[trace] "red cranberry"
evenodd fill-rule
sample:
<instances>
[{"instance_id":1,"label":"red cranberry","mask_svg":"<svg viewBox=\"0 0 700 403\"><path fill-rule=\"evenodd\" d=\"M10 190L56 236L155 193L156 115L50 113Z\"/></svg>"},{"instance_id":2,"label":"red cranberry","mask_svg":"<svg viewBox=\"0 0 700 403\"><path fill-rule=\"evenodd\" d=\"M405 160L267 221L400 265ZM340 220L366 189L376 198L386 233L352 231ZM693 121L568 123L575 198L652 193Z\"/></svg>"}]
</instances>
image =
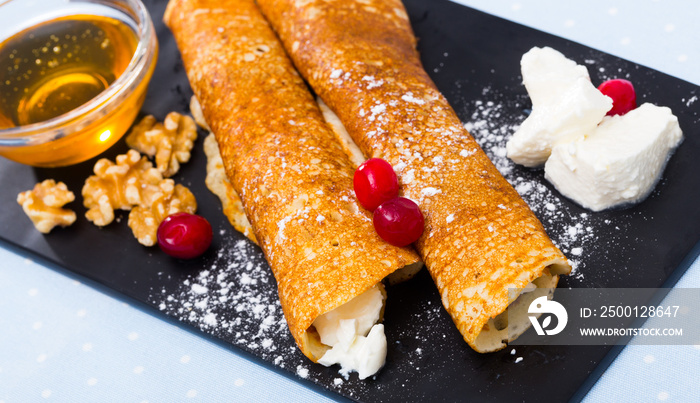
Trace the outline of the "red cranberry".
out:
<instances>
[{"instance_id":1,"label":"red cranberry","mask_svg":"<svg viewBox=\"0 0 700 403\"><path fill-rule=\"evenodd\" d=\"M211 243L213 234L211 225L204 217L183 212L179 212L166 217L159 226L157 232L157 238L160 248L166 253L171 256L182 259L190 259L198 256L204 253L209 247Z\"/></svg>"},{"instance_id":2,"label":"red cranberry","mask_svg":"<svg viewBox=\"0 0 700 403\"><path fill-rule=\"evenodd\" d=\"M353 181L356 195L361 205L369 211L374 211L381 204L390 199L397 197L399 189L398 180L396 175L392 167L387 161L377 158L372 158L362 163L355 172Z\"/></svg>"},{"instance_id":3,"label":"red cranberry","mask_svg":"<svg viewBox=\"0 0 700 403\"><path fill-rule=\"evenodd\" d=\"M624 79L612 79L602 83L598 88L603 94L609 96L613 101L613 106L611 110L606 113L610 116L617 115L623 115L637 107L635 90L631 82Z\"/></svg>"},{"instance_id":4,"label":"red cranberry","mask_svg":"<svg viewBox=\"0 0 700 403\"><path fill-rule=\"evenodd\" d=\"M424 231L424 218L419 208L416 203L409 199L401 197L397 197L383 203L374 211L373 222L376 231L382 239L395 246L406 246L418 240Z\"/></svg>"}]
</instances>

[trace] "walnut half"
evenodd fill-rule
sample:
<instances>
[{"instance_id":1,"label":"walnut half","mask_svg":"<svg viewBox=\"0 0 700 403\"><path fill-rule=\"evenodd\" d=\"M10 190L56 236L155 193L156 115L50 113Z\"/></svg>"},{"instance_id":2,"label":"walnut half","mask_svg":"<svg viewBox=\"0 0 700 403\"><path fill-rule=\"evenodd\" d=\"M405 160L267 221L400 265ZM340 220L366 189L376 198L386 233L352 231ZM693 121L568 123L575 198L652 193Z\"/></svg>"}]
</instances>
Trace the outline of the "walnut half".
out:
<instances>
[{"instance_id":1,"label":"walnut half","mask_svg":"<svg viewBox=\"0 0 700 403\"><path fill-rule=\"evenodd\" d=\"M133 208L129 214L128 224L132 231L138 242L146 246L153 246L157 241L157 231L160 224L167 216L180 212L186 212L192 214L197 210L196 199L189 189L179 184L175 184L171 179L166 179L161 182L160 186L161 192L152 194L153 199L150 204L137 206Z\"/></svg>"},{"instance_id":2,"label":"walnut half","mask_svg":"<svg viewBox=\"0 0 700 403\"><path fill-rule=\"evenodd\" d=\"M36 229L43 233L49 233L55 226L59 225L63 227L71 225L76 219L76 215L74 211L61 208L66 204L74 200L74 195L62 181L57 183L52 179L47 179L40 183L36 184L33 190L26 191L19 194L16 201L21 205L24 211L33 223Z\"/></svg>"},{"instance_id":3,"label":"walnut half","mask_svg":"<svg viewBox=\"0 0 700 403\"><path fill-rule=\"evenodd\" d=\"M84 206L88 209L86 216L88 220L99 226L109 225L114 219L114 209L131 210L132 206L144 204L150 199L150 193L159 192L159 185L163 178L159 171L153 167L150 161L134 150L130 150L125 154L116 156L116 164L105 158L98 160L93 169L94 175L89 177L83 186L82 193Z\"/></svg>"},{"instance_id":4,"label":"walnut half","mask_svg":"<svg viewBox=\"0 0 700 403\"><path fill-rule=\"evenodd\" d=\"M164 218L171 214L182 211L194 214L197 208L196 199L189 189L181 185L175 185L173 179L165 179L146 157L142 156L135 150L130 150L125 154L117 156L115 164L106 159L99 160L94 167L94 175L87 179L82 190L84 204L87 209L86 217L97 226L104 226L114 221L114 209L130 210L129 225L138 241L143 245L150 246L155 245L157 228Z\"/></svg>"},{"instance_id":5,"label":"walnut half","mask_svg":"<svg viewBox=\"0 0 700 403\"><path fill-rule=\"evenodd\" d=\"M164 177L170 177L179 171L180 163L184 163L189 161L194 142L197 138L197 128L193 119L188 116L182 115L176 112L171 112L166 117L163 123L159 123L153 116L149 115L143 118L139 123L134 126L126 138L127 145L155 159L156 167Z\"/></svg>"}]
</instances>

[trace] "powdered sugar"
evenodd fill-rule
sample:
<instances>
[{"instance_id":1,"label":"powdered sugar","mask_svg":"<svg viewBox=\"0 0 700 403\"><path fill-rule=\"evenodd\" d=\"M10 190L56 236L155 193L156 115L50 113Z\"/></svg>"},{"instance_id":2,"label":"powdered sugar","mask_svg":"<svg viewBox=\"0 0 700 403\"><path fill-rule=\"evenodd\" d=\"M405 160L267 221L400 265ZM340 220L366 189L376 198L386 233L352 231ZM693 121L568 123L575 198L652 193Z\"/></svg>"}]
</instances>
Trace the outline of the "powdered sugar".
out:
<instances>
[{"instance_id":1,"label":"powdered sugar","mask_svg":"<svg viewBox=\"0 0 700 403\"><path fill-rule=\"evenodd\" d=\"M384 84L384 80L376 80L374 76L364 76L361 81L365 81L367 82L367 86L365 87L369 90L374 88L379 87Z\"/></svg>"},{"instance_id":2,"label":"powdered sugar","mask_svg":"<svg viewBox=\"0 0 700 403\"><path fill-rule=\"evenodd\" d=\"M256 247L246 240L236 240L232 238L225 238L224 242L231 243L220 248L217 257L206 269L185 279L177 292L169 293L164 289L153 298L163 299L158 305L161 310L220 338L224 339L265 359L276 362L281 367L285 367L284 362L300 354L296 351L280 347L294 344L286 324L276 292L269 292L276 287L271 272Z\"/></svg>"},{"instance_id":3,"label":"powdered sugar","mask_svg":"<svg viewBox=\"0 0 700 403\"><path fill-rule=\"evenodd\" d=\"M336 69L332 71L329 77L329 78L334 79L340 78L343 72L341 69Z\"/></svg>"},{"instance_id":4,"label":"powdered sugar","mask_svg":"<svg viewBox=\"0 0 700 403\"><path fill-rule=\"evenodd\" d=\"M297 370L296 372L299 377L304 378L308 378L309 374L309 369L301 365L299 365L298 367L297 365Z\"/></svg>"},{"instance_id":5,"label":"powdered sugar","mask_svg":"<svg viewBox=\"0 0 700 403\"><path fill-rule=\"evenodd\" d=\"M471 151L468 151L463 149L463 150L460 151L460 156L465 157L465 158L470 156L474 154L476 152L475 150Z\"/></svg>"},{"instance_id":6,"label":"powdered sugar","mask_svg":"<svg viewBox=\"0 0 700 403\"><path fill-rule=\"evenodd\" d=\"M414 97L414 95L410 92L407 93L401 96L401 99L407 102L416 104L421 105L426 104L424 103L426 102L421 99Z\"/></svg>"},{"instance_id":7,"label":"powdered sugar","mask_svg":"<svg viewBox=\"0 0 700 403\"><path fill-rule=\"evenodd\" d=\"M386 106L383 104L379 104L370 108L371 113L374 115L380 114L386 111Z\"/></svg>"},{"instance_id":8,"label":"powdered sugar","mask_svg":"<svg viewBox=\"0 0 700 403\"><path fill-rule=\"evenodd\" d=\"M424 196L430 197L442 192L440 190L433 187L427 187L423 189L422 188L421 194Z\"/></svg>"}]
</instances>

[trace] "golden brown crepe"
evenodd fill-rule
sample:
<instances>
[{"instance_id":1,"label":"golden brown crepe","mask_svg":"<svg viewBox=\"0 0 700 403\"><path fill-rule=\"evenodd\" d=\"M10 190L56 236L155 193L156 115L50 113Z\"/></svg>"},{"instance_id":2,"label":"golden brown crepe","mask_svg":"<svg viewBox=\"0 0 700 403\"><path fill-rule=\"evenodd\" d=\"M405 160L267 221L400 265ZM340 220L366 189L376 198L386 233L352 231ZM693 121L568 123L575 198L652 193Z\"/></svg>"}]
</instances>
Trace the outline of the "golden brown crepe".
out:
<instances>
[{"instance_id":1,"label":"golden brown crepe","mask_svg":"<svg viewBox=\"0 0 700 403\"><path fill-rule=\"evenodd\" d=\"M416 246L441 294L443 303L465 339L477 352L498 350L528 327L529 322L522 308L529 299L551 292L545 289L556 285L559 274L571 272L568 261L547 236L541 224L508 182L503 178L464 127L446 100L423 69L416 48L416 42L405 9L399 0L258 0L258 5L277 32L298 70L324 102L337 114L347 130L366 156L384 158L398 170L403 195L417 202L426 217L425 231ZM516 303L520 321L511 324L515 334L510 334L503 328L503 313L520 292L509 293L508 288L522 288L539 278L537 291L526 294Z\"/></svg>"},{"instance_id":2,"label":"golden brown crepe","mask_svg":"<svg viewBox=\"0 0 700 403\"><path fill-rule=\"evenodd\" d=\"M374 286L395 270L418 261L417 255L409 248L397 248L383 242L373 230L370 215L359 206L352 191L353 166L326 124L312 96L287 57L281 45L252 0L172 0L168 5L164 19L174 35L181 52L191 86L201 105L204 116L216 137L228 177L241 199L255 236L277 280L280 300L291 332L303 353L316 362L328 348L321 344L311 325L318 316L334 309Z\"/></svg>"}]
</instances>

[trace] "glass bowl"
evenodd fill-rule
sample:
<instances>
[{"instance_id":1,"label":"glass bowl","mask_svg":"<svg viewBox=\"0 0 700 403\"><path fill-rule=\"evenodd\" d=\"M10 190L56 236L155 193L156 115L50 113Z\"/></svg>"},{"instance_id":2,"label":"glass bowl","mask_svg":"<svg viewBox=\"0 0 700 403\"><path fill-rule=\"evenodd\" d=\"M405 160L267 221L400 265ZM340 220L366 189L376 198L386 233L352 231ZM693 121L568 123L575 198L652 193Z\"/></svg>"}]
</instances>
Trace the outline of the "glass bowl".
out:
<instances>
[{"instance_id":1,"label":"glass bowl","mask_svg":"<svg viewBox=\"0 0 700 403\"><path fill-rule=\"evenodd\" d=\"M42 121L26 123L16 116L25 116L21 109L37 97L25 96L14 110L6 105L14 105L4 97L0 99L0 108L5 107L7 114L0 110L0 155L23 164L42 167L55 167L69 165L84 161L101 153L120 139L132 124L144 101L148 84L154 70L158 51L157 39L151 18L144 5L138 0L0 0L0 43L5 43L23 35L33 40L36 35L28 35L29 29L58 21L93 18L100 18L125 24L132 30L135 49L131 58L124 58L125 70L110 83L104 82L104 89L91 99L66 112ZM53 50L60 56L61 46L45 47L30 50L35 55L47 52L47 59L36 57L36 71L45 61L58 63L56 58L48 59ZM9 79L4 80L0 70L0 97L17 91L17 83ZM72 98L68 97L61 98L62 94L40 99L43 105L51 100L66 109ZM54 83L31 84L32 88L62 85ZM14 65L0 60L0 65L9 71ZM83 46L84 58L96 57ZM118 49L116 41L100 43ZM15 120L8 118L8 114L13 114ZM19 91L28 92L29 86Z\"/></svg>"}]
</instances>

